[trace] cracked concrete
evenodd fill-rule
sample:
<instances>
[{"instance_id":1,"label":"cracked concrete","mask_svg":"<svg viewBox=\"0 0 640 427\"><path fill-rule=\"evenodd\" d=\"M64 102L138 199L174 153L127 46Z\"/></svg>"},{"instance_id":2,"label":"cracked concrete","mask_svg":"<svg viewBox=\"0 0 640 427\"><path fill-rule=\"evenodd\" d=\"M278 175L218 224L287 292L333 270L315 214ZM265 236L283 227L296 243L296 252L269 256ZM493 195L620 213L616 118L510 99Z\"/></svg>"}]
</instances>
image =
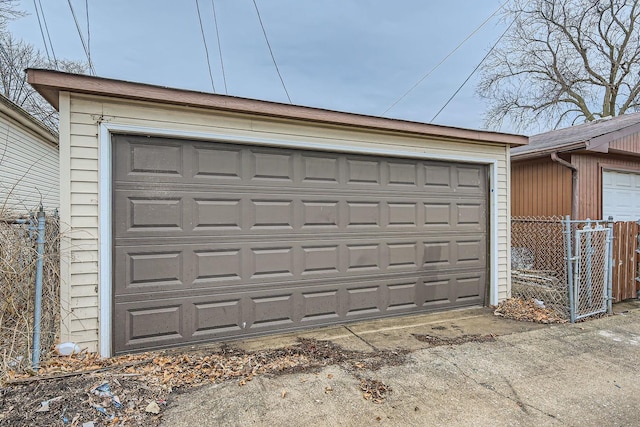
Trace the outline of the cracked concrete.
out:
<instances>
[{"instance_id":1,"label":"cracked concrete","mask_svg":"<svg viewBox=\"0 0 640 427\"><path fill-rule=\"evenodd\" d=\"M640 425L636 402L640 392L640 376L638 368L640 357L640 305L630 302L623 314L572 325L541 326L507 321L492 316L488 310L473 310L357 324L308 332L300 335L331 340L344 347L367 351L372 349L412 349L405 364L398 366L386 366L375 372L363 371L357 375L381 381L392 389L388 398L379 405L363 398L358 378L345 367L334 365L317 372L255 378L242 387L236 382L211 385L177 395L172 401L163 417L163 426L215 425L272 425L293 426L308 425L355 426L376 425L401 426L573 426ZM496 342L471 342L456 346L430 347L412 337L413 333L452 337L464 334L497 334ZM236 343L240 348L253 349L291 344L295 337L288 335Z\"/></svg>"}]
</instances>

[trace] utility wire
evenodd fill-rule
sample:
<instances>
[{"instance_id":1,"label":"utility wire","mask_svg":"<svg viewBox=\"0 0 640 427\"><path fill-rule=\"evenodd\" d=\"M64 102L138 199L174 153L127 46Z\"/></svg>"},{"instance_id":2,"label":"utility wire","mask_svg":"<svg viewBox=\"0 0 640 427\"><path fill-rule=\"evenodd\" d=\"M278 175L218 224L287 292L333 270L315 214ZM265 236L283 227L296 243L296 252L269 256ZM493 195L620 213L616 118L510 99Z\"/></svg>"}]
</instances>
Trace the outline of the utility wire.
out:
<instances>
[{"instance_id":1,"label":"utility wire","mask_svg":"<svg viewBox=\"0 0 640 427\"><path fill-rule=\"evenodd\" d=\"M507 28L500 36L490 49L464 81L457 89L453 94L440 109L433 117L429 123L433 123L434 121L439 115L448 105L476 72L500 42L502 39L513 25L517 17L515 18Z\"/></svg>"},{"instance_id":2,"label":"utility wire","mask_svg":"<svg viewBox=\"0 0 640 427\"><path fill-rule=\"evenodd\" d=\"M42 23L40 18L40 14L37 7L36 0L33 0L34 6L36 13L38 22L43 41L44 46L48 61L51 62L51 60L48 47L43 28Z\"/></svg>"},{"instance_id":3,"label":"utility wire","mask_svg":"<svg viewBox=\"0 0 640 427\"><path fill-rule=\"evenodd\" d=\"M216 93L212 72L210 61L208 48L204 31L201 16L198 0L195 0L200 28L204 45L206 57L208 69L209 74L212 87L214 93Z\"/></svg>"},{"instance_id":4,"label":"utility wire","mask_svg":"<svg viewBox=\"0 0 640 427\"><path fill-rule=\"evenodd\" d=\"M42 18L49 43L51 50L52 55L54 59L54 63L56 70L58 67L58 63L57 59L51 39L45 14L42 4L40 0L38 0L38 2L42 16Z\"/></svg>"},{"instance_id":5,"label":"utility wire","mask_svg":"<svg viewBox=\"0 0 640 427\"><path fill-rule=\"evenodd\" d=\"M88 0L85 0L86 21L87 25L87 51L89 59L90 64L91 62L91 57L90 30L89 15L88 4Z\"/></svg>"},{"instance_id":6,"label":"utility wire","mask_svg":"<svg viewBox=\"0 0 640 427\"><path fill-rule=\"evenodd\" d=\"M92 75L96 75L95 70L93 65L88 47L81 30L72 4L70 0L68 2L78 33L85 52L85 54L88 60L90 70Z\"/></svg>"},{"instance_id":7,"label":"utility wire","mask_svg":"<svg viewBox=\"0 0 640 427\"><path fill-rule=\"evenodd\" d=\"M471 38L499 12L510 0L506 0L487 18L461 42L448 54L437 64L429 71L424 75L410 88L401 96L386 109L380 116L384 116L400 102L410 93L417 87L438 68L450 57L463 45Z\"/></svg>"},{"instance_id":8,"label":"utility wire","mask_svg":"<svg viewBox=\"0 0 640 427\"><path fill-rule=\"evenodd\" d=\"M278 75L286 95L288 99L290 104L292 104L292 102L279 69L277 64L271 47L264 27L259 10L257 5L256 0L252 0L260 23L260 25L267 45L273 62Z\"/></svg>"},{"instance_id":9,"label":"utility wire","mask_svg":"<svg viewBox=\"0 0 640 427\"><path fill-rule=\"evenodd\" d=\"M222 53L221 46L221 42L220 40L218 24L214 0L211 0L212 7L213 11L214 22L216 31L216 35L221 67L225 91L225 94L228 94L227 84L225 71Z\"/></svg>"}]
</instances>

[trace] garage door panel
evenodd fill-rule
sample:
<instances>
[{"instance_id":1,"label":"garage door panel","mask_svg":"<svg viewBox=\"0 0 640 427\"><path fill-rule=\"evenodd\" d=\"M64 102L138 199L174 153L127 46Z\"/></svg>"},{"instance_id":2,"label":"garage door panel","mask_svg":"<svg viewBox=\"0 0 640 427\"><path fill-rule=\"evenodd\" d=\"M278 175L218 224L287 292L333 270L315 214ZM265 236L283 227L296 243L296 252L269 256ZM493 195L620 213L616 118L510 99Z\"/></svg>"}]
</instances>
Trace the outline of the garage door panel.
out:
<instances>
[{"instance_id":1,"label":"garage door panel","mask_svg":"<svg viewBox=\"0 0 640 427\"><path fill-rule=\"evenodd\" d=\"M226 333L240 333L242 330L242 302L240 298L209 302L193 302L194 320L194 328L193 336L201 336L209 334Z\"/></svg>"},{"instance_id":2,"label":"garage door panel","mask_svg":"<svg viewBox=\"0 0 640 427\"><path fill-rule=\"evenodd\" d=\"M292 150L287 149L263 148L221 143L185 143L178 140L128 136L117 136L119 142L114 145L114 156L120 159L115 167L115 180L121 182L175 183L199 185L216 185L252 188L257 185L262 186L308 188L319 188L353 190L368 188L378 191L394 191L401 187L408 191L423 192L428 189L434 194L454 192L458 194L472 194L486 191L486 167L479 165L466 165L425 160L421 161L378 157ZM155 152L159 155L163 160L154 160Z\"/></svg>"},{"instance_id":3,"label":"garage door panel","mask_svg":"<svg viewBox=\"0 0 640 427\"><path fill-rule=\"evenodd\" d=\"M315 321L327 321L336 320L340 317L339 308L339 298L340 292L336 289L320 290L302 291L301 294L302 305L301 309L303 314L300 320L303 324Z\"/></svg>"},{"instance_id":4,"label":"garage door panel","mask_svg":"<svg viewBox=\"0 0 640 427\"><path fill-rule=\"evenodd\" d=\"M169 198L129 197L125 208L128 226L127 231L132 231L136 229L148 230L152 229L156 232L160 232L164 233L168 231L179 232L183 232L183 213L182 198Z\"/></svg>"},{"instance_id":5,"label":"garage door panel","mask_svg":"<svg viewBox=\"0 0 640 427\"><path fill-rule=\"evenodd\" d=\"M451 274L437 276L378 279L348 283L318 284L314 286L293 286L243 292L219 292L206 296L199 295L185 296L168 295L165 299L167 304L161 305L150 296L140 301L120 302L116 304L115 320L124 319L125 333L116 336L117 353L227 338L249 337L276 329L285 331L318 325L325 325L374 317L415 313L429 309L443 309L449 307L481 304L483 299L477 293L478 285L484 279L483 275ZM460 295L456 290L458 280L464 284L465 290Z\"/></svg>"},{"instance_id":6,"label":"garage door panel","mask_svg":"<svg viewBox=\"0 0 640 427\"><path fill-rule=\"evenodd\" d=\"M184 278L184 251L179 249L162 247L137 246L135 247L116 247L114 254L114 264L119 267L114 269L115 294L142 293L160 291L167 291L186 288L190 286L190 278Z\"/></svg>"},{"instance_id":7,"label":"garage door panel","mask_svg":"<svg viewBox=\"0 0 640 427\"><path fill-rule=\"evenodd\" d=\"M170 306L155 307L140 309L135 309L128 312L131 340L144 340L152 338L157 339L158 337L169 338L177 338L182 336L181 331L181 312L182 306L178 305L172 305Z\"/></svg>"},{"instance_id":8,"label":"garage door panel","mask_svg":"<svg viewBox=\"0 0 640 427\"><path fill-rule=\"evenodd\" d=\"M147 179L152 181L163 180L173 180L185 178L184 157L185 145L179 141L171 140L159 140L149 143L147 138L141 138L133 137L126 144L122 144L116 147L117 151L116 155L119 160L114 166L116 177L136 181Z\"/></svg>"},{"instance_id":9,"label":"garage door panel","mask_svg":"<svg viewBox=\"0 0 640 427\"><path fill-rule=\"evenodd\" d=\"M242 180L242 148L237 148L227 147L223 149L219 147L213 147L210 145L197 144L193 146L193 155L189 157L192 161L192 175L197 181L217 179L226 182L237 182Z\"/></svg>"},{"instance_id":10,"label":"garage door panel","mask_svg":"<svg viewBox=\"0 0 640 427\"><path fill-rule=\"evenodd\" d=\"M198 244L148 245L116 246L116 264L125 267L116 270L116 292L121 294L232 286L240 284L257 286L295 281L347 278L365 275L386 275L437 271L442 272L486 269L485 238L470 235L450 238L419 237L408 239L381 236L377 238L351 240L343 237L338 239L310 241L304 238L268 242L260 241L238 241L226 243L211 242Z\"/></svg>"},{"instance_id":11,"label":"garage door panel","mask_svg":"<svg viewBox=\"0 0 640 427\"><path fill-rule=\"evenodd\" d=\"M395 281L398 283L388 283L387 288L388 298L387 311L391 312L398 311L414 310L420 307L423 304L419 297L419 293L421 285L418 278Z\"/></svg>"},{"instance_id":12,"label":"garage door panel","mask_svg":"<svg viewBox=\"0 0 640 427\"><path fill-rule=\"evenodd\" d=\"M608 171L603 171L602 198L602 206L603 218L607 218L612 215L615 221L634 221L640 218L640 173L625 172L619 171Z\"/></svg>"},{"instance_id":13,"label":"garage door panel","mask_svg":"<svg viewBox=\"0 0 640 427\"><path fill-rule=\"evenodd\" d=\"M340 173L339 156L333 155L311 154L301 155L301 166L302 182L309 185L336 186L341 182Z\"/></svg>"},{"instance_id":14,"label":"garage door panel","mask_svg":"<svg viewBox=\"0 0 640 427\"><path fill-rule=\"evenodd\" d=\"M479 298L484 289L484 275L477 275L475 276L462 277L456 279L456 288L457 290L456 301L471 299L475 299Z\"/></svg>"},{"instance_id":15,"label":"garage door panel","mask_svg":"<svg viewBox=\"0 0 640 427\"><path fill-rule=\"evenodd\" d=\"M115 137L114 150L114 346L117 353L221 339L253 336L271 332L483 303L486 286L487 209L486 168L482 166L374 156L343 154L142 137Z\"/></svg>"},{"instance_id":16,"label":"garage door panel","mask_svg":"<svg viewBox=\"0 0 640 427\"><path fill-rule=\"evenodd\" d=\"M483 174L483 170L476 166L471 167L469 166L457 166L455 170L456 172L456 188L473 191L484 191L486 184L486 180Z\"/></svg>"},{"instance_id":17,"label":"garage door panel","mask_svg":"<svg viewBox=\"0 0 640 427\"><path fill-rule=\"evenodd\" d=\"M421 177L418 167L415 162L408 162L388 160L387 162L388 176L388 183L391 188L397 188L408 189L412 191L415 191L424 184L424 179L420 179Z\"/></svg>"},{"instance_id":18,"label":"garage door panel","mask_svg":"<svg viewBox=\"0 0 640 427\"><path fill-rule=\"evenodd\" d=\"M294 178L294 163L293 154L289 152L275 152L272 150L251 149L250 152L250 182L256 185L271 185L275 183L282 185L289 185L293 184Z\"/></svg>"},{"instance_id":19,"label":"garage door panel","mask_svg":"<svg viewBox=\"0 0 640 427\"><path fill-rule=\"evenodd\" d=\"M116 190L114 195L117 219L114 230L116 238L168 236L193 237L207 235L212 236L249 234L300 233L364 232L369 231L394 233L398 231L433 232L453 231L482 233L486 228L486 203L477 196L456 200L432 197L425 201L417 202L415 198L377 194L367 196L349 195L270 194L266 193L241 194L226 191L210 192L162 188L158 189Z\"/></svg>"}]
</instances>

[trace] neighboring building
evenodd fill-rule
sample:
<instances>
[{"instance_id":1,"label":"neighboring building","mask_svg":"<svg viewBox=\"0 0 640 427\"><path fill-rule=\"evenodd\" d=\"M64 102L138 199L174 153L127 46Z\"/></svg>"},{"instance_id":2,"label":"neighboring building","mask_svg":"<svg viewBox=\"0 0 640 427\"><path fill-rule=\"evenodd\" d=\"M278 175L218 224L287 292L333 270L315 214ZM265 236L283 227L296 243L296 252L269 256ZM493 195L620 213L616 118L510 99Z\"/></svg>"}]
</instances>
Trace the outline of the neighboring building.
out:
<instances>
[{"instance_id":1,"label":"neighboring building","mask_svg":"<svg viewBox=\"0 0 640 427\"><path fill-rule=\"evenodd\" d=\"M610 215L617 221L634 221L640 219L640 113L634 113L531 136L529 146L516 147L511 150L511 203L513 216L533 216L570 215L575 219L607 219Z\"/></svg>"},{"instance_id":2,"label":"neighboring building","mask_svg":"<svg viewBox=\"0 0 640 427\"><path fill-rule=\"evenodd\" d=\"M61 262L62 338L107 355L264 334L391 316L497 303L510 295L509 147L528 143L526 137L432 125L161 87L51 71L28 69L28 80L60 113L61 194L60 219L71 228L63 237L62 252L70 256Z\"/></svg>"},{"instance_id":3,"label":"neighboring building","mask_svg":"<svg viewBox=\"0 0 640 427\"><path fill-rule=\"evenodd\" d=\"M46 211L53 211L59 207L58 143L57 136L31 115L2 95L0 95L0 214L9 212L21 215L36 209L42 204Z\"/></svg>"}]
</instances>

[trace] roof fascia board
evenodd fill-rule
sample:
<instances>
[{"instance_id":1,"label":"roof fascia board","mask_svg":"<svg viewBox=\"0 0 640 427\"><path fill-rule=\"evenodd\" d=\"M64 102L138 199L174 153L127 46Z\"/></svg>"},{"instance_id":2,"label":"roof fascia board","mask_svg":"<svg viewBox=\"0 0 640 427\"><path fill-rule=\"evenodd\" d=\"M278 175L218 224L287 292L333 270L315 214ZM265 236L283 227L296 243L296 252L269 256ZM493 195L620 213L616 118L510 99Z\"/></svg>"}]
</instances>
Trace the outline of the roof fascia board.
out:
<instances>
[{"instance_id":1,"label":"roof fascia board","mask_svg":"<svg viewBox=\"0 0 640 427\"><path fill-rule=\"evenodd\" d=\"M220 110L239 113L260 115L290 119L359 127L386 131L425 135L450 139L515 146L525 145L529 142L527 136L456 128L394 119L370 116L264 101L192 91L102 78L83 75L78 75L38 69L27 69L28 82L57 109L58 103L58 93L62 91L145 101Z\"/></svg>"},{"instance_id":2,"label":"roof fascia board","mask_svg":"<svg viewBox=\"0 0 640 427\"><path fill-rule=\"evenodd\" d=\"M587 148L591 151L608 152L609 144L624 137L632 135L636 133L640 133L640 123L636 123L626 127L591 139L587 144Z\"/></svg>"},{"instance_id":3,"label":"roof fascia board","mask_svg":"<svg viewBox=\"0 0 640 427\"><path fill-rule=\"evenodd\" d=\"M586 148L586 142L580 142L560 147L549 147L541 150L527 151L523 153L511 153L511 159L515 161L525 160L549 156L553 153L561 153L570 152Z\"/></svg>"}]
</instances>

